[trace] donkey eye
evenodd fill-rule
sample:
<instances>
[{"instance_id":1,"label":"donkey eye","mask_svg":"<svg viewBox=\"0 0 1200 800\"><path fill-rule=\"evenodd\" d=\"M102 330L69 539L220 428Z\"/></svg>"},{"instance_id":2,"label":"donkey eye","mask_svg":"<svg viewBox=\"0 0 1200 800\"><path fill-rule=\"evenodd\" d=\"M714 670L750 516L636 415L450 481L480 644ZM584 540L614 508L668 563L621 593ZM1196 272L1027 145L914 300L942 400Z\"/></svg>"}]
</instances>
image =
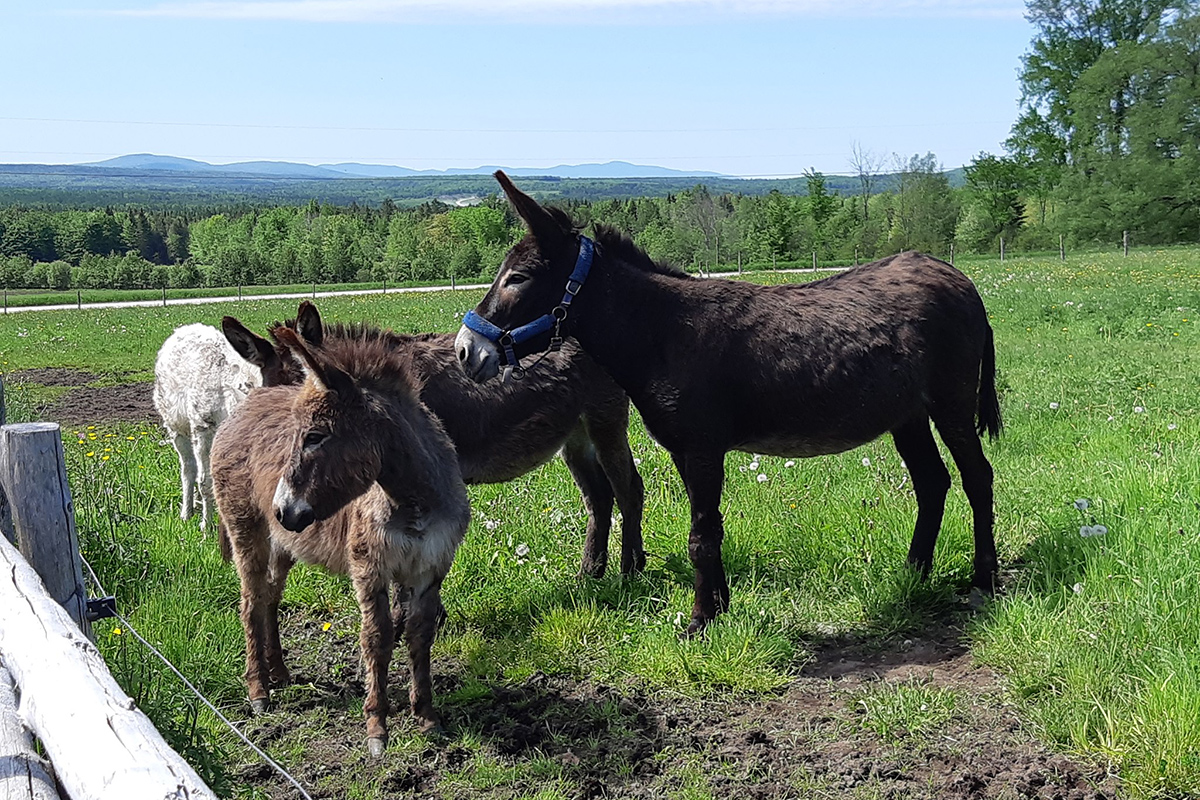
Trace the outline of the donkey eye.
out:
<instances>
[{"instance_id":1,"label":"donkey eye","mask_svg":"<svg viewBox=\"0 0 1200 800\"><path fill-rule=\"evenodd\" d=\"M505 282L507 286L513 286L525 283L528 279L527 275L520 273L511 273L507 278Z\"/></svg>"},{"instance_id":2,"label":"donkey eye","mask_svg":"<svg viewBox=\"0 0 1200 800\"><path fill-rule=\"evenodd\" d=\"M303 442L304 448L309 449L317 447L329 436L327 432L316 430L310 430L305 436Z\"/></svg>"}]
</instances>

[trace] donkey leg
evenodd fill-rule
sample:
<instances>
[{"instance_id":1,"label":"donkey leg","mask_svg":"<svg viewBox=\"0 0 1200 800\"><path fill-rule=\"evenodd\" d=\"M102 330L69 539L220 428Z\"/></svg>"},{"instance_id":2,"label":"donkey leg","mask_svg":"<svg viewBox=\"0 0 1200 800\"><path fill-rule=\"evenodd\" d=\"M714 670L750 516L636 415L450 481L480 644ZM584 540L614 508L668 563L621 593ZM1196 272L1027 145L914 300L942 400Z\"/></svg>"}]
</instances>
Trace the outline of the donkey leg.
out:
<instances>
[{"instance_id":1,"label":"donkey leg","mask_svg":"<svg viewBox=\"0 0 1200 800\"><path fill-rule=\"evenodd\" d=\"M894 443L910 474L918 505L917 521L907 560L909 564L918 569L923 578L927 577L931 569L936 541L938 537L944 512L945 500L951 481L950 475L941 457L926 417L905 424L892 432Z\"/></svg>"},{"instance_id":2,"label":"donkey leg","mask_svg":"<svg viewBox=\"0 0 1200 800\"><path fill-rule=\"evenodd\" d=\"M193 494L196 482L196 463L190 436L176 432L173 436L173 444L179 458L181 479L181 496L180 519L185 520L190 518L193 512L194 498Z\"/></svg>"},{"instance_id":3,"label":"donkey leg","mask_svg":"<svg viewBox=\"0 0 1200 800\"><path fill-rule=\"evenodd\" d=\"M265 533L260 539L248 542L235 534L232 540L235 544L235 561L241 584L240 603L240 617L243 624L246 640L246 665L245 678L252 710L256 713L263 713L269 705L269 667L266 653L270 627L268 621L269 601L271 593L268 577L270 545Z\"/></svg>"},{"instance_id":4,"label":"donkey leg","mask_svg":"<svg viewBox=\"0 0 1200 800\"><path fill-rule=\"evenodd\" d=\"M406 636L409 653L411 673L410 702L412 711L423 734L441 731L440 720L433 706L430 655L438 624L439 615L444 613L440 593L441 578L426 587L414 590L410 602L408 626Z\"/></svg>"},{"instance_id":5,"label":"donkey leg","mask_svg":"<svg viewBox=\"0 0 1200 800\"><path fill-rule=\"evenodd\" d=\"M388 669L394 646L393 630L389 607L388 582L379 576L368 575L354 578L355 589L362 616L360 643L366 676L366 696L364 705L369 753L375 757L381 756L386 745L388 737L386 722L389 706L386 690Z\"/></svg>"},{"instance_id":6,"label":"donkey leg","mask_svg":"<svg viewBox=\"0 0 1200 800\"><path fill-rule=\"evenodd\" d=\"M275 688L287 685L290 681L290 674L283 660L279 631L278 611L288 574L295 561L287 552L275 547L271 552L270 566L267 579L269 594L269 602L266 614L266 640L264 650L269 672L271 687Z\"/></svg>"},{"instance_id":7,"label":"donkey leg","mask_svg":"<svg viewBox=\"0 0 1200 800\"><path fill-rule=\"evenodd\" d=\"M405 634L409 604L411 596L411 589L402 583L394 581L392 585L393 598L392 596L391 615L394 638L398 640Z\"/></svg>"},{"instance_id":8,"label":"donkey leg","mask_svg":"<svg viewBox=\"0 0 1200 800\"><path fill-rule=\"evenodd\" d=\"M196 467L196 483L200 497L201 509L201 519L199 525L201 531L206 531L209 523L211 510L215 507L213 496L212 478L210 464L210 454L215 431L213 427L193 428L192 437L192 445Z\"/></svg>"},{"instance_id":9,"label":"donkey leg","mask_svg":"<svg viewBox=\"0 0 1200 800\"><path fill-rule=\"evenodd\" d=\"M607 567L609 538L614 495L609 481L596 457L595 448L582 424L577 424L564 443L562 456L581 493L587 515L586 535L580 573L595 578L602 577Z\"/></svg>"},{"instance_id":10,"label":"donkey leg","mask_svg":"<svg viewBox=\"0 0 1200 800\"><path fill-rule=\"evenodd\" d=\"M724 476L723 454L687 455L671 454L687 489L691 511L691 526L689 536L689 556L695 570L695 599L691 620L685 635L692 636L700 632L718 614L728 609L730 595L721 557L721 550L724 534L722 516L719 508Z\"/></svg>"},{"instance_id":11,"label":"donkey leg","mask_svg":"<svg viewBox=\"0 0 1200 800\"><path fill-rule=\"evenodd\" d=\"M644 484L635 464L628 440L628 410L626 405L622 414L601 421L589 416L586 421L591 438L595 444L596 454L614 494L622 515L621 570L622 575L644 571L646 560L642 532L642 521L644 506Z\"/></svg>"},{"instance_id":12,"label":"donkey leg","mask_svg":"<svg viewBox=\"0 0 1200 800\"><path fill-rule=\"evenodd\" d=\"M987 594L994 592L998 564L993 529L994 522L993 499L993 470L983 451L981 442L974 428L972 419L968 417L964 420L947 421L935 419L939 434L949 450L961 475L964 490L972 507L974 528L974 587Z\"/></svg>"}]
</instances>

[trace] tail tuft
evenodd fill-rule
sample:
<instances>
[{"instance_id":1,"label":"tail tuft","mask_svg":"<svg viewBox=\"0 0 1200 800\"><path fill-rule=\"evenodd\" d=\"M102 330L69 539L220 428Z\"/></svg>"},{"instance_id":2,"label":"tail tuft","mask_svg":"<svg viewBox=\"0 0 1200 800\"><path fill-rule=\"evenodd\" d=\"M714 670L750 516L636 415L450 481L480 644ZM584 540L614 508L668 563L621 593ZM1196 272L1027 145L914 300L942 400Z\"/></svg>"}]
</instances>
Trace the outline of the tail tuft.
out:
<instances>
[{"instance_id":1,"label":"tail tuft","mask_svg":"<svg viewBox=\"0 0 1200 800\"><path fill-rule=\"evenodd\" d=\"M992 440L999 436L1003 426L995 382L996 370L994 336L991 326L986 324L986 340L980 370L976 428L978 435L982 437L986 432Z\"/></svg>"}]
</instances>

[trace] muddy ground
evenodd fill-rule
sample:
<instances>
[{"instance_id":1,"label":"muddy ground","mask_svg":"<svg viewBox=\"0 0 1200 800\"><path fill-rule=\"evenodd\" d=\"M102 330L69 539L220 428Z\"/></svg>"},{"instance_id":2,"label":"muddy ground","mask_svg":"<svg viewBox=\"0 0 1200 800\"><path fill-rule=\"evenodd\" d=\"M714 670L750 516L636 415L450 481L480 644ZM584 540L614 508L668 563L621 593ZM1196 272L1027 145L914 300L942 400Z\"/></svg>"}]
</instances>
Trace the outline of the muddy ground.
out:
<instances>
[{"instance_id":1,"label":"muddy ground","mask_svg":"<svg viewBox=\"0 0 1200 800\"><path fill-rule=\"evenodd\" d=\"M152 382L125 383L117 385L90 385L102 380L102 376L85 371L67 368L40 368L13 372L4 376L5 382L11 384L25 383L66 390L36 411L40 420L57 422L65 427L106 422L160 422L152 401Z\"/></svg>"},{"instance_id":2,"label":"muddy ground","mask_svg":"<svg viewBox=\"0 0 1200 800\"><path fill-rule=\"evenodd\" d=\"M462 664L434 660L435 691L447 731L443 738L415 739L407 708L408 669L401 649L393 661L390 686L393 742L382 761L370 761L364 749L356 618L343 619L331 628L294 610L282 619L282 635L294 678L293 687L275 693L275 709L244 726L254 742L276 753L314 798L341 798L354 791L380 797L505 798L535 795L547 780L581 800L600 797L829 798L1035 798L1081 800L1117 797L1117 782L1102 766L1055 752L1039 743L1006 700L997 676L974 663L963 641L967 611L951 611L921 636L838 642L818 647L794 682L775 694L750 698L691 698L630 685L615 688L562 676L536 675L516 683L498 683L464 693ZM43 418L74 425L116 421L156 421L148 383L95 387L98 376L74 370L44 369L6 375L6 381L70 388L44 409ZM863 726L862 696L885 685L912 682L956 692L954 716L934 730L880 734ZM245 749L234 749L228 777L233 786L253 786L271 798L298 798L298 792ZM507 776L488 780L480 766Z\"/></svg>"},{"instance_id":3,"label":"muddy ground","mask_svg":"<svg viewBox=\"0 0 1200 800\"><path fill-rule=\"evenodd\" d=\"M459 665L434 660L435 694L445 699L458 691L459 700L439 702L447 734L411 747L413 727L407 712L407 666L401 653L393 662L390 683L394 743L379 763L366 757L362 713L351 701L363 697L355 635L331 636L320 624L294 612L283 620L282 635L296 681L305 688L277 693L273 712L249 722L246 731L258 743L305 756L286 765L314 797L344 797L351 779L374 786L380 797L506 798L535 795L544 784L548 759L559 790L578 798L706 797L751 800L771 798L1047 798L1085 800L1117 797L1117 781L1099 765L1055 753L1038 742L1008 703L995 674L974 664L962 641L966 612L937 624L925 637L866 642L844 641L816 651L795 681L777 693L745 699L695 698L539 674L518 683L489 685L481 696L463 700ZM884 684L911 683L954 690L958 700L952 719L934 729L911 734L901 729L881 735L864 727L860 698ZM230 776L234 783L254 785L271 797L294 798L300 795L266 767L243 755L245 763ZM483 762L510 777L492 782L474 765Z\"/></svg>"}]
</instances>

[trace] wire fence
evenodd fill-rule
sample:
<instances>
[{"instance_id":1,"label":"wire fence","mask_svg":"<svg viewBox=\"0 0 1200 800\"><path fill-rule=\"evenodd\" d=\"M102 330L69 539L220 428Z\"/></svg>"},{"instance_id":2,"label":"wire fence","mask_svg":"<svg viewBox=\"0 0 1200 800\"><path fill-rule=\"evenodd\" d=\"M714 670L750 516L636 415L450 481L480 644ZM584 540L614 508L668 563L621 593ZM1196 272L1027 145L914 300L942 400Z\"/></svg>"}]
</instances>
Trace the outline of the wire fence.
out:
<instances>
[{"instance_id":1,"label":"wire fence","mask_svg":"<svg viewBox=\"0 0 1200 800\"><path fill-rule=\"evenodd\" d=\"M139 633L129 620L113 607L113 614L130 634L167 667L199 701L205 705L228 729L277 773L294 787L305 800L314 800L298 780L241 732L209 699L205 697L185 675L162 653ZM102 597L108 596L97 574L86 558L81 553L80 557L89 574L95 592Z\"/></svg>"}]
</instances>

